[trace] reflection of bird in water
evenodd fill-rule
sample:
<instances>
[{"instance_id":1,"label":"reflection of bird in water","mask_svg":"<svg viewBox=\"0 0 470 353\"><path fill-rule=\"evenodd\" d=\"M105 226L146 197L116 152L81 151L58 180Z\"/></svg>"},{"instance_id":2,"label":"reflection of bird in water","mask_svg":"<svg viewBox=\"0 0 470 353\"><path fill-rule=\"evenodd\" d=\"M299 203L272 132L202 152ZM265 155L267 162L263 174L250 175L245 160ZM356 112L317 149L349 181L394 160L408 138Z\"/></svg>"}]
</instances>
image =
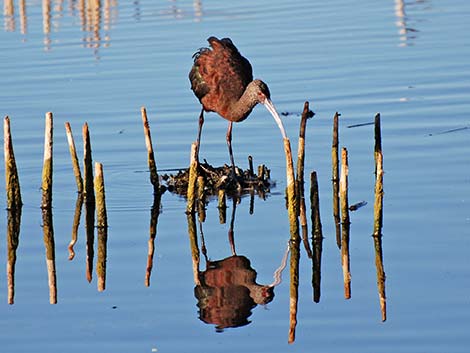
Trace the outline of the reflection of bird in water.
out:
<instances>
[{"instance_id":1,"label":"reflection of bird in water","mask_svg":"<svg viewBox=\"0 0 470 353\"><path fill-rule=\"evenodd\" d=\"M263 305L272 301L274 297L274 292L273 287L266 285L260 285L256 283L257 272L251 267L250 262L245 256L239 256L235 255L219 261L207 261L207 270L200 272L200 285L196 286L195 291L195 295L198 300L200 319L205 322L217 325L217 330L222 330L225 328L243 326L249 324L248 318L251 314L252 309L259 304Z\"/></svg>"},{"instance_id":2,"label":"reflection of bird in water","mask_svg":"<svg viewBox=\"0 0 470 353\"><path fill-rule=\"evenodd\" d=\"M253 80L252 67L248 60L242 56L229 38L218 39L211 36L208 40L211 48L202 48L194 54L194 64L189 74L192 89L202 105L199 121L199 127L197 140L198 150L199 150L202 127L204 120L203 113L211 111L217 113L229 122L226 138L233 170L235 169L231 143L232 129L232 123L245 120L257 103L262 103L272 115L276 121L284 138L287 137L281 120L270 98L270 92L267 85L262 81L258 79Z\"/></svg>"},{"instance_id":3,"label":"reflection of bird in water","mask_svg":"<svg viewBox=\"0 0 470 353\"><path fill-rule=\"evenodd\" d=\"M206 259L206 271L198 271L198 280L194 291L198 302L200 319L206 323L215 324L218 332L226 328L243 326L251 323L248 319L256 305L264 305L272 301L274 297L274 287L280 283L280 273L286 265L287 252L283 260L283 265L276 271L274 284L264 285L256 283L257 272L251 266L249 259L244 256L236 255L233 230L237 203L237 199L234 199L228 236L232 255L222 260L212 261L207 258L205 243L201 225L202 251Z\"/></svg>"}]
</instances>

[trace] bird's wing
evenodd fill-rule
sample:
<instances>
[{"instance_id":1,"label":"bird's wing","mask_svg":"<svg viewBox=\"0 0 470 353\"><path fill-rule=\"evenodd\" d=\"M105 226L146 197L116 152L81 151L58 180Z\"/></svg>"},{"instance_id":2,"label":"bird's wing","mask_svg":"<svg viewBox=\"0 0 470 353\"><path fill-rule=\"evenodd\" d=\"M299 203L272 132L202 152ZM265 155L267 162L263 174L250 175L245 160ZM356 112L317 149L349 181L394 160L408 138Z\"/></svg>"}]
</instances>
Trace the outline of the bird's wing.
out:
<instances>
[{"instance_id":1,"label":"bird's wing","mask_svg":"<svg viewBox=\"0 0 470 353\"><path fill-rule=\"evenodd\" d=\"M220 40L214 37L210 37L208 41L212 49L206 48L200 49L194 56L194 64L189 75L192 89L203 105L205 110L210 111L215 111L224 116L232 103L240 98L246 87L253 79L251 64L239 52L230 39L226 38Z\"/></svg>"},{"instance_id":2,"label":"bird's wing","mask_svg":"<svg viewBox=\"0 0 470 353\"><path fill-rule=\"evenodd\" d=\"M200 72L200 67L204 60L202 60L200 64L199 60L201 56L208 52L210 52L210 48L201 48L193 55L194 63L191 70L189 74L189 79L191 83L191 88L201 103L202 98L210 91L209 87Z\"/></svg>"}]
</instances>

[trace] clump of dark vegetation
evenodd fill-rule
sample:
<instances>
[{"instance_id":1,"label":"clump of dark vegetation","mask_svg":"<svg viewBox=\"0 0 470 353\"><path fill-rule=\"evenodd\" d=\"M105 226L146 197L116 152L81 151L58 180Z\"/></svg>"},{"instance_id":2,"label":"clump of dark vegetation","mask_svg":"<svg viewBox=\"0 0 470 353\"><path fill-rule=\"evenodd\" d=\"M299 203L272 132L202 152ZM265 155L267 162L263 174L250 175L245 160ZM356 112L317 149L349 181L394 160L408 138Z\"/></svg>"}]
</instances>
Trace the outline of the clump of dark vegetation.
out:
<instances>
[{"instance_id":1,"label":"clump of dark vegetation","mask_svg":"<svg viewBox=\"0 0 470 353\"><path fill-rule=\"evenodd\" d=\"M235 167L235 176L233 175L231 166L225 165L218 167L214 167L204 160L204 163L200 163L198 167L198 176L204 177L204 192L206 196L217 196L220 190L224 190L227 196L238 196L255 192L259 195L264 198L266 194L270 192L270 188L274 186L274 182L270 179L270 170L265 166L261 164L258 168L258 173L254 174L253 167L243 170L239 167ZM176 174L166 174L161 176L166 184L168 191L186 197L189 177L189 169L182 169Z\"/></svg>"}]
</instances>

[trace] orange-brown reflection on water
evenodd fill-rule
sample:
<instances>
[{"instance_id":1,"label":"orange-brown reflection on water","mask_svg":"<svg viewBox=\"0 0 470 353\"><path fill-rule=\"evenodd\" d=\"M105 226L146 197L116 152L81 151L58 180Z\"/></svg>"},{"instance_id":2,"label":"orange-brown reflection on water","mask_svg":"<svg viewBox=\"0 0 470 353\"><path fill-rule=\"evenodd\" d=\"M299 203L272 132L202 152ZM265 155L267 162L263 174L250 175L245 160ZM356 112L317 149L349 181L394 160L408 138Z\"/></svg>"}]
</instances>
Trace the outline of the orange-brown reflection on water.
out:
<instances>
[{"instance_id":1,"label":"orange-brown reflection on water","mask_svg":"<svg viewBox=\"0 0 470 353\"><path fill-rule=\"evenodd\" d=\"M268 285L256 284L257 271L251 267L250 261L247 257L237 254L235 248L234 225L236 209L238 200L234 199L232 209L231 219L228 232L228 240L232 255L220 260L209 260L204 238L202 223L200 222L201 251L205 259L206 269L201 271L199 267L200 259L200 253L198 245L196 225L196 218L194 214L188 214L188 229L192 253L194 277L196 286L194 292L198 301L199 317L205 323L216 325L216 331L222 331L227 328L244 326L250 323L248 319L257 305L263 305L272 301L274 297L274 288L280 281Z\"/></svg>"},{"instance_id":2,"label":"orange-brown reflection on water","mask_svg":"<svg viewBox=\"0 0 470 353\"><path fill-rule=\"evenodd\" d=\"M69 0L67 10L64 9L64 1L42 0L42 31L44 35L43 40L44 50L49 52L55 42L51 38L51 32L58 32L61 27L61 20L63 20L65 11L70 17L78 17L80 27L84 34L82 41L84 47L93 49L95 57L99 58L99 48L109 46L111 25L116 22L118 14L117 8L118 4L118 0L81 0L77 1ZM17 30L15 8L14 0L4 0L4 30L13 32ZM26 35L28 32L27 4L25 0L19 0L17 5L19 17L21 34Z\"/></svg>"},{"instance_id":3,"label":"orange-brown reflection on water","mask_svg":"<svg viewBox=\"0 0 470 353\"><path fill-rule=\"evenodd\" d=\"M111 40L110 32L113 24L118 21L118 0L69 0L66 6L63 0L42 0L42 23L43 41L44 51L50 51L56 40L51 39L51 33L57 33L63 25L65 15L79 20L72 23L78 23L83 34L81 40L83 47L92 49L96 58L99 58L99 49L109 47ZM28 35L28 12L27 8L37 6L37 4L27 4L25 0L18 0L17 4L12 0L4 0L3 14L4 20L4 30L8 32L18 31L17 24L18 19L20 23L20 33L25 36ZM175 2L171 2L169 9L160 13L165 16L170 14L176 19L188 16ZM200 22L203 15L201 0L194 0L193 5L193 11L189 16L193 16L195 21ZM140 1L134 1L132 5L135 7L134 16L137 20L141 17ZM26 41L26 36L22 39Z\"/></svg>"}]
</instances>

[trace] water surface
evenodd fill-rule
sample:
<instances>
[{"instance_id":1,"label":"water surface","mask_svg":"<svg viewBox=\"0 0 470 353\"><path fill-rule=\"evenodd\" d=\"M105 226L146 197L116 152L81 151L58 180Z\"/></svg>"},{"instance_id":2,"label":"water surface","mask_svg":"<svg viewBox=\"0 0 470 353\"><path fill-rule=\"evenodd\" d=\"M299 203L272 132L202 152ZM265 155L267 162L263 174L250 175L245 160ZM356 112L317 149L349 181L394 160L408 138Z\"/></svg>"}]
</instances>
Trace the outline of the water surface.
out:
<instances>
[{"instance_id":1,"label":"water surface","mask_svg":"<svg viewBox=\"0 0 470 353\"><path fill-rule=\"evenodd\" d=\"M469 4L465 1L364 1L359 4L341 0L318 2L241 1L228 4L215 1L92 1L83 9L80 1L5 1L0 36L0 112L10 117L24 204L16 267L15 305L8 305L6 276L0 276L1 317L0 340L4 352L44 351L181 352L192 350L211 352L269 351L392 352L464 352L468 351L469 287L470 164L469 159L470 123ZM267 81L278 110L291 113L283 119L296 151L299 116L306 99L317 115L308 122L306 170L318 172L323 230L322 295L319 304L312 303L311 261L301 249L298 321L295 344L287 345L289 322L289 275L286 269L270 303L253 307L246 326L221 330L201 320L195 290L185 199L167 193L163 195L155 242L155 255L150 287L144 286L152 197L139 107L147 106L159 170L187 167L190 145L195 138L200 107L189 87L188 75L192 62L191 55L212 35L231 38L253 66L255 76ZM233 140L236 163L246 168L248 155L270 167L277 186L266 200L256 199L252 216L249 212L249 198L242 198L235 215L234 234L237 255L248 258L258 284L272 284L274 271L279 267L289 238L289 225L284 204L285 170L281 136L266 110L258 106L247 121L234 126ZM103 162L109 222L106 290L98 293L95 272L91 284L86 281L85 229L83 217L74 260L69 262L67 247L70 240L76 197L76 189L63 125L69 120L81 155L81 126L89 122L94 160ZM336 245L331 205L331 140L332 116L340 111L340 145L348 148L350 169L350 204L364 200L369 203L351 215L351 246L352 298L344 301L340 255ZM44 115L49 110L55 115L53 212L59 304L50 306L40 208ZM383 244L389 319L382 324L378 302L372 234L374 185L373 126L347 127L372 122L376 112L381 112L385 176ZM210 203L202 226L208 259L216 262L232 255L228 239L229 223L221 224L215 202ZM207 115L200 154L215 166L229 162L225 142L226 122L213 114ZM1 241L0 262L6 267L6 241ZM0 225L7 232L6 211ZM201 271L206 263L201 254Z\"/></svg>"}]
</instances>

